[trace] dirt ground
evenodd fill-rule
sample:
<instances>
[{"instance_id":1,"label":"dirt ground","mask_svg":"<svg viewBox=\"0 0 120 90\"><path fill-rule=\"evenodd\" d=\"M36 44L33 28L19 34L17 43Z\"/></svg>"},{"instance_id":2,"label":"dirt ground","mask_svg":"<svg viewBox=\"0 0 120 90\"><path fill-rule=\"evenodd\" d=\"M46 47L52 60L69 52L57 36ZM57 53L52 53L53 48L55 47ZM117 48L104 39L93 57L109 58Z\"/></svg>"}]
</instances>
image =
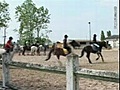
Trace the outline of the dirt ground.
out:
<instances>
[{"instance_id":1,"label":"dirt ground","mask_svg":"<svg viewBox=\"0 0 120 90\"><path fill-rule=\"evenodd\" d=\"M19 87L19 90L66 90L66 79L65 75L60 74L56 74L43 72L31 70L24 69L13 67L10 72L11 74L11 83L14 85ZM91 60L93 63L94 64L89 64L87 60L86 55L79 59L80 65L80 67L92 69L103 70L107 70L114 71L118 72L119 68L118 70L119 65L118 63L119 61L118 52L119 54L118 50L103 50L103 52L102 52L105 62L103 63L101 59L101 58L97 61L95 60L97 56L96 54L91 54ZM80 78L79 83L80 81L80 90L117 90L119 89L119 85L118 83L102 81L98 80L88 79L84 78ZM52 56L50 60L48 61L43 61L45 60L47 56L42 56L44 55L38 56L19 56L16 54L13 59L14 61L27 62L36 64L40 63L39 64L51 66L59 66L58 62L57 64L57 60L56 56ZM66 57L61 56L60 59L64 66L67 59ZM80 55L80 50L75 50L76 54ZM0 72L1 72L0 76L0 80L2 80L2 71L0 67Z\"/></svg>"}]
</instances>

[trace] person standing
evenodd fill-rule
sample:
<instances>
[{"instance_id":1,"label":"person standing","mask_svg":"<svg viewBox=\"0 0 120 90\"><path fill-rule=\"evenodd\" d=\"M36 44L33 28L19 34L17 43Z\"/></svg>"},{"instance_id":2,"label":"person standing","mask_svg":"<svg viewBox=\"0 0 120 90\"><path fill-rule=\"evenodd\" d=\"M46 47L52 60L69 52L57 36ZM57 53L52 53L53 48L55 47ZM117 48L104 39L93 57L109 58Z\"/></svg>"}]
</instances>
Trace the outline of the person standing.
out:
<instances>
[{"instance_id":1,"label":"person standing","mask_svg":"<svg viewBox=\"0 0 120 90\"><path fill-rule=\"evenodd\" d=\"M9 37L9 39L5 45L5 49L7 53L11 52L13 49L13 44L12 43L13 37Z\"/></svg>"}]
</instances>

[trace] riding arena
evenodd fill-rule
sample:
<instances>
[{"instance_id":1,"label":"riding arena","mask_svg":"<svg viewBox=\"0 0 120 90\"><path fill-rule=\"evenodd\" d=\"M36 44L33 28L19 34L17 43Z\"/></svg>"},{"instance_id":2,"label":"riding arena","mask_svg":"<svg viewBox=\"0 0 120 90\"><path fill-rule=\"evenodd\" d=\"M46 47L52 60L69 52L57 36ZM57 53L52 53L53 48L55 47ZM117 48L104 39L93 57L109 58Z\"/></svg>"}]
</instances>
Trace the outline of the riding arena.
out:
<instances>
[{"instance_id":1,"label":"riding arena","mask_svg":"<svg viewBox=\"0 0 120 90\"><path fill-rule=\"evenodd\" d=\"M66 75L59 73L54 73L54 70L53 73L49 72L44 72L32 69L27 69L19 67L10 66L10 83L18 89L14 89L16 90L66 90L66 83L67 83L66 79ZM119 60L118 53L119 53L118 49L111 49L109 50L104 48L102 52L102 54L104 58L104 62L102 62L102 59L96 60L97 55L95 54L91 54L90 59L91 57L92 64L89 63L85 55L81 58L78 58L79 66L81 68L86 68L92 70L102 70L106 71L117 72L118 74ZM44 55L44 52L41 52L41 55L20 55L17 53L15 53L12 59L13 62L29 63L34 65L35 64L39 65L40 66L53 67L57 68L62 67L66 67L67 57L65 56L61 56L60 61L62 62L62 66L59 65L58 60L56 56L52 54L52 55L49 61L45 61L49 52L49 51L50 50L46 51L46 55ZM119 84L115 82L100 80L99 80L88 78L79 77L79 89L80 90L118 90L119 86ZM82 50L80 47L79 49L75 49L74 52L76 55L80 55ZM1 75L1 82L2 80L2 64L0 67L1 67L0 72L1 72L0 77ZM78 89L70 89L73 90L78 90ZM10 90L12 90L11 88Z\"/></svg>"}]
</instances>

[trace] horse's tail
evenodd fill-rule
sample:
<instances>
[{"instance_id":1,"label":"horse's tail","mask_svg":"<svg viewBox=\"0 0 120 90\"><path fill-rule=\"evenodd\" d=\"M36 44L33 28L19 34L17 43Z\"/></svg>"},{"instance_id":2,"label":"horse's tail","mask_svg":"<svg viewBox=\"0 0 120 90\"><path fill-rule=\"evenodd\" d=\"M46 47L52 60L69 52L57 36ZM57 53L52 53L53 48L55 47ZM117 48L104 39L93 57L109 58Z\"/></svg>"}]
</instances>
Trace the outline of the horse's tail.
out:
<instances>
[{"instance_id":1,"label":"horse's tail","mask_svg":"<svg viewBox=\"0 0 120 90\"><path fill-rule=\"evenodd\" d=\"M48 58L44 60L46 61L50 59L51 58L51 54L54 50L54 48L52 48L48 54Z\"/></svg>"},{"instance_id":2,"label":"horse's tail","mask_svg":"<svg viewBox=\"0 0 120 90\"><path fill-rule=\"evenodd\" d=\"M81 56L78 57L80 58L84 55L85 49L84 47L81 52Z\"/></svg>"}]
</instances>

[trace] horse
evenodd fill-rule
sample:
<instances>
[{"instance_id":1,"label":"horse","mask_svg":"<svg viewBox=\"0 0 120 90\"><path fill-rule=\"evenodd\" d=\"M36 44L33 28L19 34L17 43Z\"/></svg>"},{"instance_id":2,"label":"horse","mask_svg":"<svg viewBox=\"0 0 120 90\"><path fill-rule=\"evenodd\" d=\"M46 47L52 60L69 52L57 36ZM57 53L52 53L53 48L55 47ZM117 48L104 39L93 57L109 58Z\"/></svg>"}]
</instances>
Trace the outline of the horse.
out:
<instances>
[{"instance_id":1,"label":"horse","mask_svg":"<svg viewBox=\"0 0 120 90\"><path fill-rule=\"evenodd\" d=\"M102 61L103 63L104 61L104 59L101 52L102 52L102 48L104 47L107 48L108 46L108 44L104 41L100 42L97 42L97 45L99 45L99 49L98 47L99 50L95 50L94 47L96 47L92 44L88 45L83 48L81 52L81 56L78 57L81 58L84 54L85 51L87 54L86 56L90 64L92 64L91 60L90 59L90 53L97 54L99 56L95 59L98 60L101 55ZM98 51L99 51L99 52L98 53Z\"/></svg>"},{"instance_id":2,"label":"horse","mask_svg":"<svg viewBox=\"0 0 120 90\"><path fill-rule=\"evenodd\" d=\"M31 56L36 55L40 55L40 52L43 51L44 51L44 55L46 55L46 50L44 46L42 45L38 45L32 44L34 45L28 45L30 46L26 45L24 46L20 45L16 45L18 50L18 54L21 55L21 54L25 56L25 52L27 51L30 52L30 55L33 55ZM26 54L29 55L29 53Z\"/></svg>"},{"instance_id":3,"label":"horse","mask_svg":"<svg viewBox=\"0 0 120 90\"><path fill-rule=\"evenodd\" d=\"M39 46L33 45L31 47L31 52L30 50L31 54L31 55L35 55L36 54L40 56L42 50L44 53L45 56L46 54L46 46L44 45L45 46L41 45L37 45Z\"/></svg>"},{"instance_id":4,"label":"horse","mask_svg":"<svg viewBox=\"0 0 120 90\"><path fill-rule=\"evenodd\" d=\"M2 58L2 54L6 52L6 50L2 48L0 48L0 60Z\"/></svg>"},{"instance_id":5,"label":"horse","mask_svg":"<svg viewBox=\"0 0 120 90\"><path fill-rule=\"evenodd\" d=\"M17 46L13 44L13 48L11 48L9 53L11 54L11 59L12 59L14 55L18 50L17 51ZM7 52L4 48L0 48L0 60L2 58L2 54L7 53Z\"/></svg>"},{"instance_id":6,"label":"horse","mask_svg":"<svg viewBox=\"0 0 120 90\"><path fill-rule=\"evenodd\" d=\"M39 47L38 51L40 55L42 50L44 54L42 55L46 55L46 50L47 52L48 46L46 45L39 45Z\"/></svg>"},{"instance_id":7,"label":"horse","mask_svg":"<svg viewBox=\"0 0 120 90\"><path fill-rule=\"evenodd\" d=\"M63 49L63 44L59 42L53 44L51 49L48 54L48 58L44 60L47 61L51 58L51 55L52 53L57 56L58 62L59 63L62 65L62 63L60 61L60 56L65 56L69 54L67 50L64 48ZM68 43L69 47L70 47L72 52L73 52L73 48L74 50L76 46L79 46L80 48L80 44L74 40L72 40L72 41Z\"/></svg>"},{"instance_id":8,"label":"horse","mask_svg":"<svg viewBox=\"0 0 120 90\"><path fill-rule=\"evenodd\" d=\"M35 55L37 52L37 48L38 50L37 46L27 46L17 45L18 53L18 55L22 55L21 54L25 56L25 51L31 52L30 53L31 55ZM29 53L26 54L29 55Z\"/></svg>"}]
</instances>

